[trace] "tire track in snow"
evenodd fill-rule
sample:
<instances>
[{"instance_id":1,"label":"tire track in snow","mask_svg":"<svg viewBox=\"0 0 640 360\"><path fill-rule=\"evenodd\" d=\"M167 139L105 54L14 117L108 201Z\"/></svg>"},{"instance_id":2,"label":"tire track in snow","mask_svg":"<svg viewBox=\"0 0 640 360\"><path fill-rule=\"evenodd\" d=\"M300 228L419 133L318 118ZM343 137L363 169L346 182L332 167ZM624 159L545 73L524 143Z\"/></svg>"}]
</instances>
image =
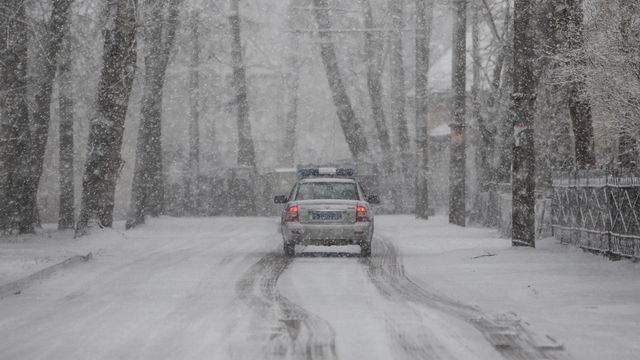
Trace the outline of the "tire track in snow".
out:
<instances>
[{"instance_id":1,"label":"tire track in snow","mask_svg":"<svg viewBox=\"0 0 640 360\"><path fill-rule=\"evenodd\" d=\"M462 304L425 290L416 285L404 272L404 268L395 246L387 239L383 238L373 242L373 254L372 258L360 259L367 268L369 277L383 296L389 300L412 302L443 313L464 321L476 328L484 337L505 359L512 360L555 359L570 359L563 346L549 337L543 338L537 336L525 327L521 321L511 316L504 315L493 318L473 307ZM433 358L433 345L426 342L421 346L415 343L407 344L400 342L400 346L414 358L420 358L429 359ZM400 340L403 336L392 336Z\"/></svg>"},{"instance_id":2,"label":"tire track in snow","mask_svg":"<svg viewBox=\"0 0 640 360\"><path fill-rule=\"evenodd\" d=\"M321 359L326 360L337 359L335 344L335 332L329 323L309 313L280 294L277 288L277 282L280 276L294 259L285 257L282 251L273 251L254 264L236 284L236 292L239 298L244 302L269 325L263 352L264 359Z\"/></svg>"}]
</instances>

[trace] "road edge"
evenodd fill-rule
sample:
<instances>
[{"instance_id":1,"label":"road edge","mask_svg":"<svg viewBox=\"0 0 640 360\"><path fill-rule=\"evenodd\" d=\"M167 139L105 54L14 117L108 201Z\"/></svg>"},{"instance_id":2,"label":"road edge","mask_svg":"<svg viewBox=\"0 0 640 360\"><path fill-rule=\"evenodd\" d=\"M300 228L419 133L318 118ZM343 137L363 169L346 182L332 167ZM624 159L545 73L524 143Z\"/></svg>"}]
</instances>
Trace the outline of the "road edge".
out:
<instances>
[{"instance_id":1,"label":"road edge","mask_svg":"<svg viewBox=\"0 0 640 360\"><path fill-rule=\"evenodd\" d=\"M86 262L92 259L93 255L90 251L86 256L78 255L67 259L59 263L38 271L31 275L7 284L0 286L0 299L1 299L9 295L16 295L33 283L34 281L45 279L56 273L57 271L65 269L74 265L80 262Z\"/></svg>"}]
</instances>

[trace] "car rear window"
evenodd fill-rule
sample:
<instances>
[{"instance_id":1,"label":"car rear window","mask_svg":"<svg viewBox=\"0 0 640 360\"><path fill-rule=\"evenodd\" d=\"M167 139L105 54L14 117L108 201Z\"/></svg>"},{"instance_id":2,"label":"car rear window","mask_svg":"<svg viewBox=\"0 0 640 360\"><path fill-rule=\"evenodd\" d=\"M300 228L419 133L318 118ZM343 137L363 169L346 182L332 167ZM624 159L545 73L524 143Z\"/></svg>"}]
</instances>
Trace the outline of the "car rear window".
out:
<instances>
[{"instance_id":1,"label":"car rear window","mask_svg":"<svg viewBox=\"0 0 640 360\"><path fill-rule=\"evenodd\" d=\"M358 192L355 183L329 182L311 182L309 183L301 183L297 193L296 200L332 199L358 200Z\"/></svg>"}]
</instances>

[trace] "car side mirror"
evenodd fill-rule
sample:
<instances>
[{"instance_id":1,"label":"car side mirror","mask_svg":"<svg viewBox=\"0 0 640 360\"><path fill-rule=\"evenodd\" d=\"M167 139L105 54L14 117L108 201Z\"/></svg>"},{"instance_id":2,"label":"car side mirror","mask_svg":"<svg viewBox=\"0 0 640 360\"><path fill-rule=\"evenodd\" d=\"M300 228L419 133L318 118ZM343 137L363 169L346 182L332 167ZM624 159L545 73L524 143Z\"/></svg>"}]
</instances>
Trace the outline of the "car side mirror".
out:
<instances>
[{"instance_id":1,"label":"car side mirror","mask_svg":"<svg viewBox=\"0 0 640 360\"><path fill-rule=\"evenodd\" d=\"M287 196L285 195L279 195L274 197L274 203L279 204L284 204L288 202Z\"/></svg>"},{"instance_id":2,"label":"car side mirror","mask_svg":"<svg viewBox=\"0 0 640 360\"><path fill-rule=\"evenodd\" d=\"M367 201L371 204L376 205L380 203L380 200L378 196L374 195L369 195L367 199Z\"/></svg>"}]
</instances>

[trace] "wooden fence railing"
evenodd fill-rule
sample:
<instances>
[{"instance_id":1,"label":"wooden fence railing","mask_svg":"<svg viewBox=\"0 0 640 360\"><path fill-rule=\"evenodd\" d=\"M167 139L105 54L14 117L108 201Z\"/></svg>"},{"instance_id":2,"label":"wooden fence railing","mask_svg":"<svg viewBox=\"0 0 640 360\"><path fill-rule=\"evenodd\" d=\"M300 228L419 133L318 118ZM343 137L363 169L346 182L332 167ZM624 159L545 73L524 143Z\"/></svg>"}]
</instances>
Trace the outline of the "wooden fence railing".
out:
<instances>
[{"instance_id":1,"label":"wooden fence railing","mask_svg":"<svg viewBox=\"0 0 640 360\"><path fill-rule=\"evenodd\" d=\"M578 170L580 171L558 172L553 174L553 191L552 202L554 235L561 242L574 244L590 251L601 252L615 258L625 257L637 260L640 256L640 174L627 172L611 171Z\"/></svg>"}]
</instances>

